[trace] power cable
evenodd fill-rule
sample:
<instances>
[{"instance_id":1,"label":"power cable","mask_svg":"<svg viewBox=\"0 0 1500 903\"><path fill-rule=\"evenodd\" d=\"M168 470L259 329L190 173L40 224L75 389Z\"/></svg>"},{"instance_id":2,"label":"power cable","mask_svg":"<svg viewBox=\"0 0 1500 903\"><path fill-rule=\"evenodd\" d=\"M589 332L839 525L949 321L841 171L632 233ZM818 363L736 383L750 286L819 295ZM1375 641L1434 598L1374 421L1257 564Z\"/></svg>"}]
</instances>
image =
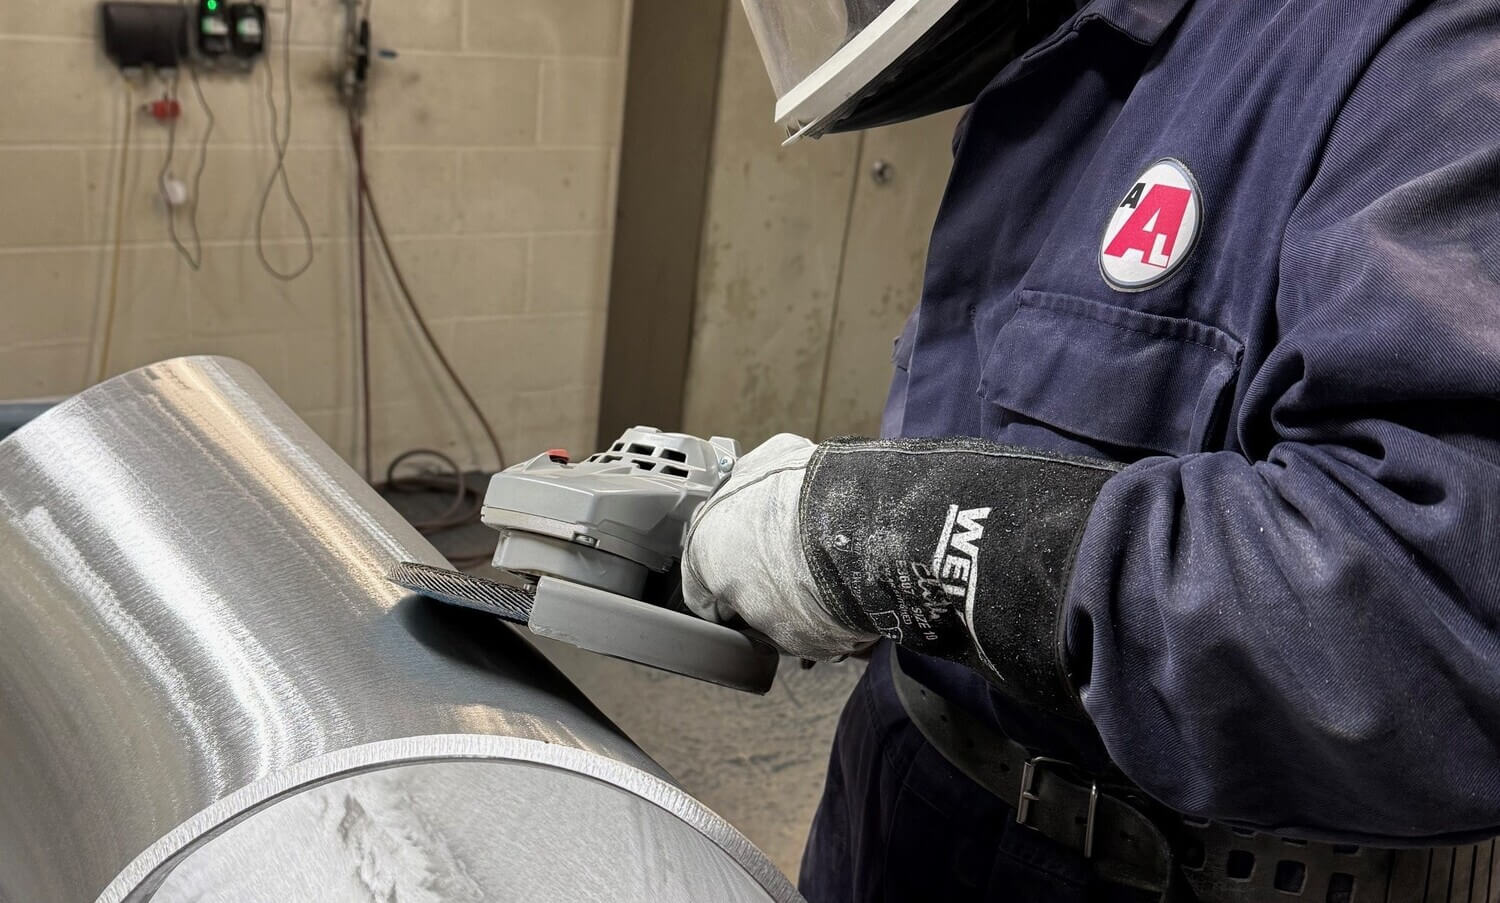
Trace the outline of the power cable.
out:
<instances>
[{"instance_id":1,"label":"power cable","mask_svg":"<svg viewBox=\"0 0 1500 903\"><path fill-rule=\"evenodd\" d=\"M426 344L449 378L475 419L484 432L496 459L498 469L505 469L506 463L502 448L495 431L465 382L457 373L433 335L419 307L396 258L375 198L371 191L366 173L362 170L359 174L361 190L382 251L407 309L422 335Z\"/></svg>"},{"instance_id":2,"label":"power cable","mask_svg":"<svg viewBox=\"0 0 1500 903\"><path fill-rule=\"evenodd\" d=\"M481 488L470 483L462 469L451 457L434 449L414 448L397 455L387 467L384 481L376 487L386 495L431 492L454 492L454 498L446 510L430 519L412 520L413 526L424 535L429 536L478 523L483 505L484 492ZM431 457L444 465L448 472L421 471L403 476L396 473L402 464L419 457ZM461 569L488 563L494 555L492 546L486 550L466 555L447 555L451 564Z\"/></svg>"},{"instance_id":3,"label":"power cable","mask_svg":"<svg viewBox=\"0 0 1500 903\"><path fill-rule=\"evenodd\" d=\"M266 84L265 99L270 112L272 140L275 151L275 163L262 193L255 223L255 239L257 255L264 269L272 276L283 281L295 280L309 269L314 259L314 247L311 228L291 187L285 164L293 123L293 97L291 77L291 35L293 0L285 0L282 55L284 105L282 110L278 111L274 93L274 64L268 60L266 67ZM305 259L300 265L289 271L278 270L269 260L265 252L263 224L271 195L279 180L283 193L298 222L303 236Z\"/></svg>"},{"instance_id":4,"label":"power cable","mask_svg":"<svg viewBox=\"0 0 1500 903\"><path fill-rule=\"evenodd\" d=\"M372 479L372 410L370 386L369 324L368 307L368 274L366 258L366 226L365 207L356 192L357 221L355 239L357 250L357 266L359 365L362 413L361 421L363 474L367 482ZM357 173L364 173L364 137L362 124L356 115L351 114L350 126Z\"/></svg>"},{"instance_id":5,"label":"power cable","mask_svg":"<svg viewBox=\"0 0 1500 903\"><path fill-rule=\"evenodd\" d=\"M452 490L456 495L448 508L432 520L414 521L413 526L423 533L435 532L473 523L478 516L483 495L463 478L463 471L453 458L437 450L426 448L414 448L397 455L387 467L383 487L396 492L407 492L440 490ZM449 474L438 475L428 472L402 477L397 476L396 469L409 460L423 456L437 459L448 468ZM469 504L471 495L476 501Z\"/></svg>"},{"instance_id":6,"label":"power cable","mask_svg":"<svg viewBox=\"0 0 1500 903\"><path fill-rule=\"evenodd\" d=\"M175 151L176 116L169 121L167 150L158 178L158 186L166 206L168 232L173 245L193 271L200 270L204 259L197 217L201 183L206 164L206 157L209 141L215 127L216 119L204 94L195 67L189 66L187 70L199 104L205 116L206 125L200 140L198 159L190 191L188 216L193 251L189 252L178 236L175 223L176 211L168 194L167 181ZM178 76L174 76L170 86L169 96L174 102L177 98Z\"/></svg>"},{"instance_id":7,"label":"power cable","mask_svg":"<svg viewBox=\"0 0 1500 903\"><path fill-rule=\"evenodd\" d=\"M372 224L382 253L407 310L427 346L486 435L499 470L506 466L503 450L492 425L434 337L399 264L370 186L367 169L360 92L354 92L349 99L349 126L356 167L356 235L359 296L358 325L360 332L359 368L362 387L362 420L364 467L368 481L371 450L371 397L369 389L368 302L368 270L366 250L367 220ZM483 491L470 485L464 470L453 458L435 449L413 448L395 456L386 469L384 482L376 487L388 492L453 491L454 497L448 508L434 519L413 522L416 529L427 535L477 523L482 505ZM415 475L397 476L400 465L419 457L433 458L447 467L447 473L425 471ZM489 552L449 559L456 567L467 567L487 562L492 556ZM365 0L364 19L358 31L368 34L368 13L373 0Z\"/></svg>"},{"instance_id":8,"label":"power cable","mask_svg":"<svg viewBox=\"0 0 1500 903\"><path fill-rule=\"evenodd\" d=\"M356 114L350 114L350 133L356 164L356 200L359 206L356 240L359 245L359 279L361 286L360 328L363 335L367 326L367 312L364 305L363 288L367 283L366 261L364 252L366 209L381 252L397 285L407 311L416 325L427 347L443 369L488 439L499 469L503 470L506 464L501 444L492 425L434 337L401 269L370 187L366 166L362 126ZM456 494L448 509L434 519L414 523L418 530L427 535L475 523L480 515L483 493L469 484L464 470L452 457L433 449L416 448L397 454L387 468L384 481L378 488L395 492L451 490ZM415 457L435 458L447 467L448 473L425 472L414 476L399 477L396 472L400 465ZM489 561L490 553L450 558L455 567L467 567ZM369 453L370 395L366 387L363 406L366 458ZM361 341L360 370L366 377L369 372L368 343Z\"/></svg>"},{"instance_id":9,"label":"power cable","mask_svg":"<svg viewBox=\"0 0 1500 903\"><path fill-rule=\"evenodd\" d=\"M92 382L96 383L102 381L107 373L108 362L118 291L118 278L122 246L123 224L123 213L125 205L133 120L136 114L133 85L127 80L125 84L125 105L123 130L115 205L115 217L109 280L96 365Z\"/></svg>"}]
</instances>

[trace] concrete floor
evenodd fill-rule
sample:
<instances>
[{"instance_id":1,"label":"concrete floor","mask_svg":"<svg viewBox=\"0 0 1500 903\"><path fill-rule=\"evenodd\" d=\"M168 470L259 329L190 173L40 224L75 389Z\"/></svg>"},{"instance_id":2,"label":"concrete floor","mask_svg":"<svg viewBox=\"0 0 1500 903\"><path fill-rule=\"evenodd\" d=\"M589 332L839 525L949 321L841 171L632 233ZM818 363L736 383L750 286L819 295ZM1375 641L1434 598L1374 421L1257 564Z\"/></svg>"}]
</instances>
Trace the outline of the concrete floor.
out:
<instances>
[{"instance_id":1,"label":"concrete floor","mask_svg":"<svg viewBox=\"0 0 1500 903\"><path fill-rule=\"evenodd\" d=\"M795 660L784 659L773 690L762 698L584 652L540 637L536 644L630 737L676 777L682 786L741 830L795 881L809 825L822 788L828 754L838 715L864 665L853 661L801 670Z\"/></svg>"},{"instance_id":2,"label":"concrete floor","mask_svg":"<svg viewBox=\"0 0 1500 903\"><path fill-rule=\"evenodd\" d=\"M762 698L585 652L544 638L532 637L533 642L599 706L619 727L673 775L683 787L740 829L795 881L802 849L821 789L834 728L843 705L864 667L862 662L851 661L801 670L796 660L784 659L773 689ZM441 552L454 559L493 552L496 534L477 524L430 537ZM389 497L395 507L411 518L430 516L446 507L451 495L400 494Z\"/></svg>"}]
</instances>

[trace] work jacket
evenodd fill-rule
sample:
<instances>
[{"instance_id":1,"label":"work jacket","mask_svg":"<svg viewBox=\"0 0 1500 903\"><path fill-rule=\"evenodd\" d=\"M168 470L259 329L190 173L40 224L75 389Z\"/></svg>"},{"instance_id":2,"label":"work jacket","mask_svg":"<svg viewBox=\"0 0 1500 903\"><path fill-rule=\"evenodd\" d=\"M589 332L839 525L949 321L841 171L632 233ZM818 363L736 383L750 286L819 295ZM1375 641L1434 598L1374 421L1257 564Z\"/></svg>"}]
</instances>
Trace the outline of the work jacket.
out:
<instances>
[{"instance_id":1,"label":"work jacket","mask_svg":"<svg viewBox=\"0 0 1500 903\"><path fill-rule=\"evenodd\" d=\"M1068 579L1061 630L1067 657L1090 663L1078 686L1090 723L1045 718L960 666L901 652L908 671L1034 748L1096 767L1107 759L1158 800L1196 817L1332 839L1454 841L1500 832L1500 4L1487 0L1097 0L1000 74L971 107L955 138L955 164L933 234L922 300L898 342L884 431L890 436L966 436L1129 463L1108 481L1091 514Z\"/></svg>"}]
</instances>

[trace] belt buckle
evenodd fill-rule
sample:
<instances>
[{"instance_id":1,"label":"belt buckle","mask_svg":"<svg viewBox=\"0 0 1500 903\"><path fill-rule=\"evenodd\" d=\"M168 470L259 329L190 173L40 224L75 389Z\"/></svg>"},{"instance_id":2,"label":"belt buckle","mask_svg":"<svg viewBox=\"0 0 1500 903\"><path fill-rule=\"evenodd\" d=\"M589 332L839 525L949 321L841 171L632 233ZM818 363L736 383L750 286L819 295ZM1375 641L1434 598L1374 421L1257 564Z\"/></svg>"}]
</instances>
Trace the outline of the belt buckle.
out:
<instances>
[{"instance_id":1,"label":"belt buckle","mask_svg":"<svg viewBox=\"0 0 1500 903\"><path fill-rule=\"evenodd\" d=\"M1076 771L1074 766L1064 760L1043 756L1035 756L1027 761L1023 768L1016 814L1016 823L1029 828L1028 820L1033 804L1042 799L1035 791L1038 766L1057 766ZM1085 859L1092 859L1094 842L1097 809L1099 793L1097 781L1090 780L1090 794L1085 825L1084 840L1082 853Z\"/></svg>"}]
</instances>

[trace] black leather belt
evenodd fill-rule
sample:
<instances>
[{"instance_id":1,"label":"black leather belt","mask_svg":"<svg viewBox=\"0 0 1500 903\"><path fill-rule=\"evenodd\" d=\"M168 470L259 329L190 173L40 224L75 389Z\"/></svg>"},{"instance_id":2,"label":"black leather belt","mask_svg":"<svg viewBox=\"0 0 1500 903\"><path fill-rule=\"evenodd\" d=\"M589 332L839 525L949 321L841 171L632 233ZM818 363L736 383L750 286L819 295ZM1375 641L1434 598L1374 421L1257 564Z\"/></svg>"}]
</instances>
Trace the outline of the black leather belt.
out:
<instances>
[{"instance_id":1,"label":"black leather belt","mask_svg":"<svg viewBox=\"0 0 1500 903\"><path fill-rule=\"evenodd\" d=\"M1015 809L1017 821L1085 857L1102 879L1157 894L1165 901L1197 900L1201 903L1276 903L1300 900L1325 903L1500 903L1500 853L1494 840L1468 846L1393 850L1359 846L1315 843L1189 820L1168 811L1128 784L1103 782L1060 760L1036 755L902 671L895 649L889 654L892 683L910 719L930 744L963 774Z\"/></svg>"},{"instance_id":2,"label":"black leather belt","mask_svg":"<svg viewBox=\"0 0 1500 903\"><path fill-rule=\"evenodd\" d=\"M1017 821L1091 860L1093 867L1104 879L1166 896L1173 877L1172 847L1156 823L1142 810L1128 788L1101 784L1059 760L1036 755L926 687L902 670L895 649L889 655L894 688L909 717L926 739L966 776L1015 809Z\"/></svg>"}]
</instances>

